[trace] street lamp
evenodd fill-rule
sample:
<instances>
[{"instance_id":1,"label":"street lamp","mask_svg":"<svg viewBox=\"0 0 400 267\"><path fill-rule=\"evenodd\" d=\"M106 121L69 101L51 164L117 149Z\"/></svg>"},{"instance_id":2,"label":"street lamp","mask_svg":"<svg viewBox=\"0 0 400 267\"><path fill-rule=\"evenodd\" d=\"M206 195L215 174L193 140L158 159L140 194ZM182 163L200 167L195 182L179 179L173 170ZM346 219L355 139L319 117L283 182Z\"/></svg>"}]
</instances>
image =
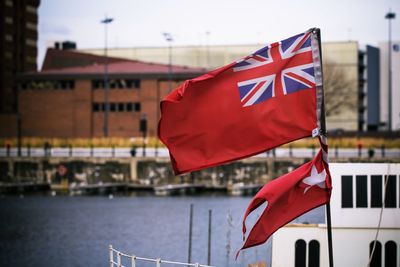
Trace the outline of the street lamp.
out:
<instances>
[{"instance_id":1,"label":"street lamp","mask_svg":"<svg viewBox=\"0 0 400 267\"><path fill-rule=\"evenodd\" d=\"M206 58L206 65L207 69L210 69L210 56L209 45L210 47L209 43L210 31L206 31Z\"/></svg>"},{"instance_id":2,"label":"street lamp","mask_svg":"<svg viewBox=\"0 0 400 267\"><path fill-rule=\"evenodd\" d=\"M147 118L146 114L142 114L140 120L139 125L139 129L142 134L142 156L145 157L146 155L146 146L147 128Z\"/></svg>"},{"instance_id":3,"label":"street lamp","mask_svg":"<svg viewBox=\"0 0 400 267\"><path fill-rule=\"evenodd\" d=\"M388 47L388 103L388 131L391 132L392 128L392 73L391 54L392 46L391 25L391 20L396 18L395 17L395 13L390 11L385 15L385 19L388 19L388 40L389 38Z\"/></svg>"},{"instance_id":4,"label":"street lamp","mask_svg":"<svg viewBox=\"0 0 400 267\"><path fill-rule=\"evenodd\" d=\"M106 15L105 18L100 22L105 25L104 26L105 34L105 40L104 55L105 59L104 68L104 82L103 86L104 92L104 112L103 131L104 137L108 137L108 115L109 111L108 94L108 89L109 91L108 84L108 67L107 46L107 25L111 23L113 20L113 18L108 18Z\"/></svg>"},{"instance_id":5,"label":"street lamp","mask_svg":"<svg viewBox=\"0 0 400 267\"><path fill-rule=\"evenodd\" d=\"M173 39L172 34L167 32L164 32L162 33L164 38L168 43L168 80L169 92L173 91L172 90L172 45ZM158 86L157 91L157 103L156 101L157 109L157 122L159 121L160 109L159 103L160 101L160 89ZM155 148L155 155L157 158L158 154L158 140L159 142L158 138L156 141Z\"/></svg>"},{"instance_id":6,"label":"street lamp","mask_svg":"<svg viewBox=\"0 0 400 267\"><path fill-rule=\"evenodd\" d=\"M169 92L171 92L172 88L172 48L171 43L173 42L173 38L171 34L171 33L164 32L163 35L165 39L168 43L169 44L168 49L169 60L168 63L168 72L169 88Z\"/></svg>"}]
</instances>

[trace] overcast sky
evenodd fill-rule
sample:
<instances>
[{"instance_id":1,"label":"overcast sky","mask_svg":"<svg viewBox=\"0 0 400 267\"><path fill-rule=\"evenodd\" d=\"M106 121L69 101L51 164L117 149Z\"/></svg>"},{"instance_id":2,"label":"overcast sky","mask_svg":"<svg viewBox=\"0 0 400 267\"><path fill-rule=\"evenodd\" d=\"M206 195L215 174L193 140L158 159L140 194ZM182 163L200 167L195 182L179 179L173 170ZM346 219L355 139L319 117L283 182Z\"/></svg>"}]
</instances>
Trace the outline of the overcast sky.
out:
<instances>
[{"instance_id":1,"label":"overcast sky","mask_svg":"<svg viewBox=\"0 0 400 267\"><path fill-rule=\"evenodd\" d=\"M39 53L38 62L40 67L47 47L52 46L55 41L71 40L77 43L78 48L104 48L104 26L99 22L106 14L115 19L109 26L108 45L112 47L166 46L166 42L162 36L162 32L170 32L174 39L173 45L240 44L268 43L280 40L314 27L321 27L322 41L343 41L352 40L359 41L361 45L369 44L377 45L379 41L385 41L388 37L388 22L384 17L390 8L398 16L393 22L393 39L400 39L400 0L256 0L112 0L42 0L39 9Z\"/></svg>"}]
</instances>

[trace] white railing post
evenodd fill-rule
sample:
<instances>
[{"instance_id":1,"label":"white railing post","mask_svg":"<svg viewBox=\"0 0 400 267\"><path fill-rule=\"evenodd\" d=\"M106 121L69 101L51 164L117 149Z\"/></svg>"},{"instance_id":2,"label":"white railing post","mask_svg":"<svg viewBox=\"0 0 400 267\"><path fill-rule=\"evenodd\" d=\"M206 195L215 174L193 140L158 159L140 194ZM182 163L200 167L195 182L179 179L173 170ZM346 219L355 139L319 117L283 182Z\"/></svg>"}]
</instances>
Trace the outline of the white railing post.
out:
<instances>
[{"instance_id":1,"label":"white railing post","mask_svg":"<svg viewBox=\"0 0 400 267\"><path fill-rule=\"evenodd\" d=\"M112 245L109 245L109 255L110 267L113 267L114 266L113 261L113 249Z\"/></svg>"},{"instance_id":2,"label":"white railing post","mask_svg":"<svg viewBox=\"0 0 400 267\"><path fill-rule=\"evenodd\" d=\"M131 262L131 267L136 267L136 256L132 255Z\"/></svg>"},{"instance_id":3,"label":"white railing post","mask_svg":"<svg viewBox=\"0 0 400 267\"><path fill-rule=\"evenodd\" d=\"M126 267L130 266L131 267L136 267L136 261L141 261L155 263L157 267L161 267L161 263L164 263L164 265L171 265L169 264L176 265L187 266L200 267L204 266L205 267L211 267L213 266L202 265L198 263L188 263L180 262L165 260L161 260L161 258L155 258L157 259L151 258L139 257L132 254L126 254L118 250L114 249L112 245L109 245L109 267L122 267L125 265L122 265L123 259L121 258L125 257L127 261L128 261L130 257L130 265L128 262ZM116 256L113 255L116 254Z\"/></svg>"},{"instance_id":4,"label":"white railing post","mask_svg":"<svg viewBox=\"0 0 400 267\"><path fill-rule=\"evenodd\" d=\"M117 254L117 263L118 267L119 267L123 266L121 264L121 254L119 251Z\"/></svg>"}]
</instances>

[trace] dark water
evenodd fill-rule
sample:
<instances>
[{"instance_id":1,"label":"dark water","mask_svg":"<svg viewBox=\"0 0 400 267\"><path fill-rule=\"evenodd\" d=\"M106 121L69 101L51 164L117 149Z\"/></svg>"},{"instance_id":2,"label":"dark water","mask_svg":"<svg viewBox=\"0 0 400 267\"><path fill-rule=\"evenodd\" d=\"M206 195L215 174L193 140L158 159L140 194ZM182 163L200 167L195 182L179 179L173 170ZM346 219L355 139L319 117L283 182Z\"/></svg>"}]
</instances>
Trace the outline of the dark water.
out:
<instances>
[{"instance_id":1,"label":"dark water","mask_svg":"<svg viewBox=\"0 0 400 267\"><path fill-rule=\"evenodd\" d=\"M111 199L104 197L66 197L25 196L24 198L14 197L4 197L0 199L0 266L108 266L108 247L111 243L118 250L143 257L158 258L169 260L187 262L188 254L189 212L190 203L194 203L192 261L207 264L208 210L212 208L212 241L211 264L215 266L247 266L247 262L270 261L271 247L269 243L247 250L234 262L234 255L241 244L241 221L245 210L251 199L242 197L115 197ZM324 208L319 208L297 219L297 223L305 221L318 223L324 221ZM233 226L228 225L227 215L231 210ZM154 266L156 265L140 264L136 266ZM227 248L229 242L231 248L229 254ZM231 232L230 241L228 241L229 231Z\"/></svg>"}]
</instances>

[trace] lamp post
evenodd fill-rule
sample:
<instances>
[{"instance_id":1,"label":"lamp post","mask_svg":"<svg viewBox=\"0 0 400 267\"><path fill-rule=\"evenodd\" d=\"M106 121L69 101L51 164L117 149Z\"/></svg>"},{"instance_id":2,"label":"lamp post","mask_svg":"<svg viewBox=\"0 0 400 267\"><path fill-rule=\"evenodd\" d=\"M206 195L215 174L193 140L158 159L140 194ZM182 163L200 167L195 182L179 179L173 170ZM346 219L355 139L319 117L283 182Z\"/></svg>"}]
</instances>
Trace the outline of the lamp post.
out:
<instances>
[{"instance_id":1,"label":"lamp post","mask_svg":"<svg viewBox=\"0 0 400 267\"><path fill-rule=\"evenodd\" d=\"M104 137L108 137L108 115L109 111L108 94L108 89L109 91L108 84L108 67L107 46L107 25L111 23L113 20L113 18L108 18L106 15L105 18L100 22L105 25L104 26L105 38L104 43L105 41L104 52L105 61L104 66L104 82L103 86L104 92L104 114L103 129L103 133Z\"/></svg>"},{"instance_id":2,"label":"lamp post","mask_svg":"<svg viewBox=\"0 0 400 267\"><path fill-rule=\"evenodd\" d=\"M171 43L173 42L173 38L171 34L171 33L164 32L163 35L165 39L168 43L168 58L169 56L168 63L168 72L169 88L169 92L173 91L172 90L172 48Z\"/></svg>"},{"instance_id":3,"label":"lamp post","mask_svg":"<svg viewBox=\"0 0 400 267\"><path fill-rule=\"evenodd\" d=\"M142 134L142 156L145 157L146 155L146 146L147 128L147 118L146 114L142 114L141 118L140 119L139 125L139 129Z\"/></svg>"},{"instance_id":4,"label":"lamp post","mask_svg":"<svg viewBox=\"0 0 400 267\"><path fill-rule=\"evenodd\" d=\"M392 72L391 55L392 46L391 25L391 20L396 18L395 17L395 13L390 11L385 15L385 19L388 19L388 131L391 132L392 128Z\"/></svg>"},{"instance_id":5,"label":"lamp post","mask_svg":"<svg viewBox=\"0 0 400 267\"><path fill-rule=\"evenodd\" d=\"M22 121L21 114L19 111L17 114L17 156L20 157L22 156L21 148L22 146Z\"/></svg>"},{"instance_id":6,"label":"lamp post","mask_svg":"<svg viewBox=\"0 0 400 267\"><path fill-rule=\"evenodd\" d=\"M173 39L172 34L167 32L162 32L164 38L168 43L168 91L171 92L172 90L172 45ZM156 101L157 109L157 124L160 119L160 104L159 106L160 98L160 89L158 84L157 93L157 103ZM158 154L158 144L159 140L157 138L155 146L155 155L157 158Z\"/></svg>"},{"instance_id":7,"label":"lamp post","mask_svg":"<svg viewBox=\"0 0 400 267\"><path fill-rule=\"evenodd\" d=\"M206 65L207 69L210 69L210 56L209 45L210 47L209 43L210 31L206 31L206 58Z\"/></svg>"}]
</instances>

